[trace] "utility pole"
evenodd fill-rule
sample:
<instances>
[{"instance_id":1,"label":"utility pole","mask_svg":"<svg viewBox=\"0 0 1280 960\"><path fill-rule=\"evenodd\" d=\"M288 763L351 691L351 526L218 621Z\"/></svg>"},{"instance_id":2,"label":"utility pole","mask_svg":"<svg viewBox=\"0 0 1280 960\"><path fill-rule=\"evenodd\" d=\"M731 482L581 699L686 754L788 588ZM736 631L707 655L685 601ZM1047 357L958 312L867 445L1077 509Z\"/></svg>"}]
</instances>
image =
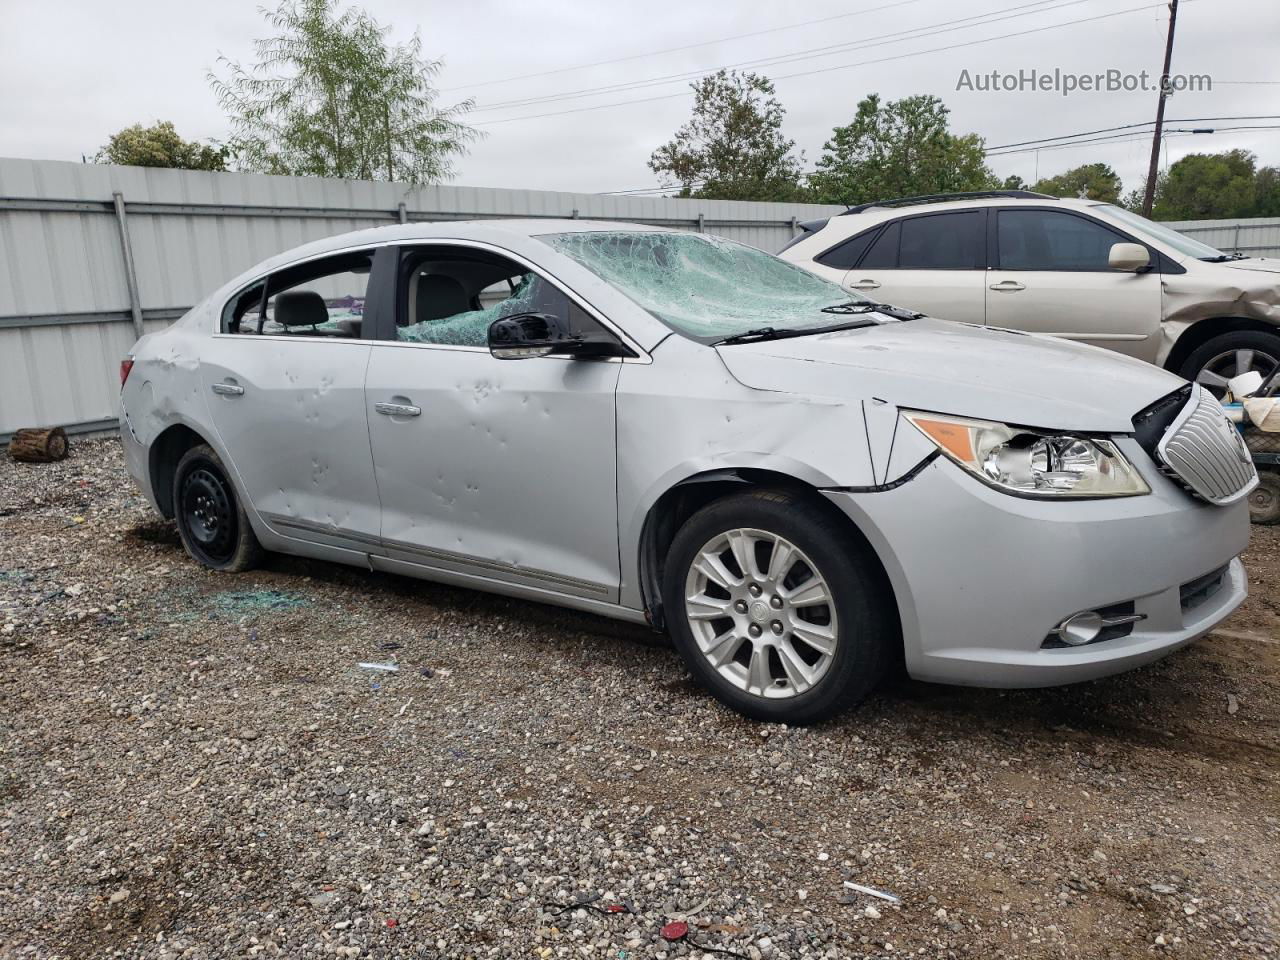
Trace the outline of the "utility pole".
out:
<instances>
[{"instance_id":1,"label":"utility pole","mask_svg":"<svg viewBox=\"0 0 1280 960\"><path fill-rule=\"evenodd\" d=\"M1170 17L1163 66L1160 83L1160 89L1147 180L1143 202L1142 215L1147 217L1151 216L1157 177L1165 109L1169 88L1169 78L1174 41L1178 4L1178 0L1170 0L1169 5Z\"/></svg>"}]
</instances>

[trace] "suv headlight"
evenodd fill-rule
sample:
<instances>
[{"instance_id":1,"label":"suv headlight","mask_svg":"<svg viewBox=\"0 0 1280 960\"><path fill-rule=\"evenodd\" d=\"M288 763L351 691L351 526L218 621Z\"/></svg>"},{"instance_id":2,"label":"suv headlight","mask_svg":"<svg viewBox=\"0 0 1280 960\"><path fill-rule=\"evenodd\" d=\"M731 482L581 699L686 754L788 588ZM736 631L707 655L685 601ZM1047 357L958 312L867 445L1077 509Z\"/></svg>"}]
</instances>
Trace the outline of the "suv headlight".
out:
<instances>
[{"instance_id":1,"label":"suv headlight","mask_svg":"<svg viewBox=\"0 0 1280 960\"><path fill-rule=\"evenodd\" d=\"M904 412L904 416L948 457L989 485L1012 494L1038 498L1091 498L1149 494L1150 487L1112 442L1085 436L1036 431L993 422L918 412Z\"/></svg>"}]
</instances>

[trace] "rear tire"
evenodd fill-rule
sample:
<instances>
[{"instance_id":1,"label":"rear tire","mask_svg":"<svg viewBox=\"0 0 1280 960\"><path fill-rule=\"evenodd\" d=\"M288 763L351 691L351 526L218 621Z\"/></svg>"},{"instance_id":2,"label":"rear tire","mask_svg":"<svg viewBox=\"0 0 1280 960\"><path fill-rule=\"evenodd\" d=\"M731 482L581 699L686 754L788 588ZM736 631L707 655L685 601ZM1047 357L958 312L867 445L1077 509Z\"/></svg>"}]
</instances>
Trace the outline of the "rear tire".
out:
<instances>
[{"instance_id":1,"label":"rear tire","mask_svg":"<svg viewBox=\"0 0 1280 960\"><path fill-rule=\"evenodd\" d=\"M226 470L217 454L205 443L188 450L180 459L174 474L173 495L174 512L180 537L187 552L206 568L221 572L241 572L258 566L263 558L264 552L251 527Z\"/></svg>"},{"instance_id":2,"label":"rear tire","mask_svg":"<svg viewBox=\"0 0 1280 960\"><path fill-rule=\"evenodd\" d=\"M864 700L884 676L894 643L900 643L891 591L869 547L841 530L832 508L816 500L786 492L759 490L718 499L691 517L678 532L668 553L664 578L664 608L673 640L691 672L718 700L753 719L803 725L823 720Z\"/></svg>"},{"instance_id":3,"label":"rear tire","mask_svg":"<svg viewBox=\"0 0 1280 960\"><path fill-rule=\"evenodd\" d=\"M1239 330L1213 337L1192 351L1177 372L1186 379L1199 383L1221 399L1225 392L1226 381L1251 369L1260 372L1265 380L1280 364L1280 335L1256 330Z\"/></svg>"}]
</instances>

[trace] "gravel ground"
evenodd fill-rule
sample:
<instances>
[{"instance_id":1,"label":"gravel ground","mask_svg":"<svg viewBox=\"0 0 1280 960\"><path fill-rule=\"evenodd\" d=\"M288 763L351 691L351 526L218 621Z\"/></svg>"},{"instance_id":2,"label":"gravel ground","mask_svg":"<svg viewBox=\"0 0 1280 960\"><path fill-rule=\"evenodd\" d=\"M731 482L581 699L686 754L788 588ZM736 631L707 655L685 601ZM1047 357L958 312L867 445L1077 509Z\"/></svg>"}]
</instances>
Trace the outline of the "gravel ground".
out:
<instances>
[{"instance_id":1,"label":"gravel ground","mask_svg":"<svg viewBox=\"0 0 1280 960\"><path fill-rule=\"evenodd\" d=\"M1222 631L1142 672L1071 688L1020 692L977 691L899 682L843 720L807 730L757 724L723 709L692 686L674 653L650 632L595 617L347 568L277 557L266 570L227 577L204 572L182 554L173 526L153 516L126 476L116 442L77 441L69 461L47 466L0 464L0 957L696 957L713 948L746 957L1253 957L1280 953L1280 535L1257 527L1248 559L1253 597ZM691 939L665 942L659 928L683 918ZM847 881L895 894L900 906L854 891ZM399 664L396 674L360 669L367 661Z\"/></svg>"}]
</instances>

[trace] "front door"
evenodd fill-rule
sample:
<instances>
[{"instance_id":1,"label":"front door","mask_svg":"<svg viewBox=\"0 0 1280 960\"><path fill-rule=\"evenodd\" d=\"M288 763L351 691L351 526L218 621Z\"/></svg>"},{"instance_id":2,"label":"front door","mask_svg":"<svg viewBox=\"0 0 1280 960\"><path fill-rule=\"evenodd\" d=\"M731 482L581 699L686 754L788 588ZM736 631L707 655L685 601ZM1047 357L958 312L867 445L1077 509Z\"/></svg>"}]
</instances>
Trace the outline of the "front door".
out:
<instances>
[{"instance_id":1,"label":"front door","mask_svg":"<svg viewBox=\"0 0 1280 960\"><path fill-rule=\"evenodd\" d=\"M1157 269L1141 273L1112 270L1107 263L1111 245L1132 240L1086 215L1056 210L1014 208L993 210L996 221L996 256L987 277L987 323L993 326L1048 334L1105 347L1154 363L1160 346L1161 278Z\"/></svg>"},{"instance_id":2,"label":"front door","mask_svg":"<svg viewBox=\"0 0 1280 960\"><path fill-rule=\"evenodd\" d=\"M496 318L525 312L554 313L576 331L595 322L559 288L524 266L490 253L457 246L407 249L401 255L395 340L373 345L367 380L369 432L382 508L381 540L387 558L428 568L605 601L617 600L619 577L616 487L615 391L621 366L618 362L547 357L495 360L486 347L487 326Z\"/></svg>"},{"instance_id":3,"label":"front door","mask_svg":"<svg viewBox=\"0 0 1280 960\"><path fill-rule=\"evenodd\" d=\"M376 549L380 518L368 438L364 383L371 347L364 333L366 295L374 254L368 250L320 259L284 269L241 292L224 310L221 332L210 339L201 360L202 384L220 443L249 503L275 532L292 538L359 550Z\"/></svg>"}]
</instances>

